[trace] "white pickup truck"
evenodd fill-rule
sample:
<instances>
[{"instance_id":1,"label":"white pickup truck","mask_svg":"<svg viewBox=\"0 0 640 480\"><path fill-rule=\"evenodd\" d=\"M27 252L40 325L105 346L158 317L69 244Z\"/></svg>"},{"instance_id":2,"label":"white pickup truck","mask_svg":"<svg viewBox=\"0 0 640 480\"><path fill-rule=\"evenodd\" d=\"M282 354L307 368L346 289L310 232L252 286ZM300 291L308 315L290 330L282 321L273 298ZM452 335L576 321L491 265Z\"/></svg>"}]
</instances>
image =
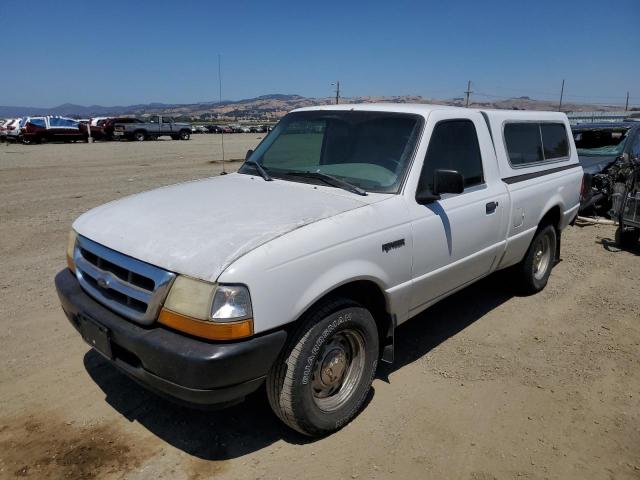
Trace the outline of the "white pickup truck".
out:
<instances>
[{"instance_id":1,"label":"white pickup truck","mask_svg":"<svg viewBox=\"0 0 640 480\"><path fill-rule=\"evenodd\" d=\"M305 108L288 113L248 158L237 173L156 189L104 205L81 215L72 226L67 252L67 266L55 279L62 306L71 323L94 349L149 389L195 405L234 403L265 384L271 407L282 421L306 435L324 435L341 427L358 413L370 388L379 360L393 361L394 329L444 297L495 271L509 267L525 292L543 290L560 252L560 234L578 214L582 175L566 116L560 113L480 110L424 105L367 104Z\"/></svg>"}]
</instances>

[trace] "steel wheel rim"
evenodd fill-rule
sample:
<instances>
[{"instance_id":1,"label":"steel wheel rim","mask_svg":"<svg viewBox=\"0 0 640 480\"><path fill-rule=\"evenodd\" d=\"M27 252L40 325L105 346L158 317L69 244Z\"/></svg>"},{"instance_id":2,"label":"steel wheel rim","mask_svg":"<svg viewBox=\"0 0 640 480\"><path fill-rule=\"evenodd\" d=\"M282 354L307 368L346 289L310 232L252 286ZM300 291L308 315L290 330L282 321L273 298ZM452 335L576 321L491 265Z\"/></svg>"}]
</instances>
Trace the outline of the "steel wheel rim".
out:
<instances>
[{"instance_id":1,"label":"steel wheel rim","mask_svg":"<svg viewBox=\"0 0 640 480\"><path fill-rule=\"evenodd\" d=\"M541 280L545 275L551 262L551 240L548 234L544 236L536 242L534 251L533 272L534 277L538 280Z\"/></svg>"},{"instance_id":2,"label":"steel wheel rim","mask_svg":"<svg viewBox=\"0 0 640 480\"><path fill-rule=\"evenodd\" d=\"M328 339L315 361L311 382L312 395L314 402L322 411L329 412L337 410L350 400L362 378L365 365L365 342L361 333L352 329L346 329L337 332Z\"/></svg>"}]
</instances>

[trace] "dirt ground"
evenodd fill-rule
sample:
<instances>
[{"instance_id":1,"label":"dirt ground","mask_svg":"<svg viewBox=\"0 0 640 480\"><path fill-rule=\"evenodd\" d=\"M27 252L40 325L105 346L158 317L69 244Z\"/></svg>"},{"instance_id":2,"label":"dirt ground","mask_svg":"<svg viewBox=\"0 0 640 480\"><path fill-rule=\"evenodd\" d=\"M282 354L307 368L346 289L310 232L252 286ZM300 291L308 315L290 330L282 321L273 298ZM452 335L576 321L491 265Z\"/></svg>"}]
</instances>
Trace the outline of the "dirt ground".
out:
<instances>
[{"instance_id":1,"label":"dirt ground","mask_svg":"<svg viewBox=\"0 0 640 480\"><path fill-rule=\"evenodd\" d=\"M447 299L397 330L397 363L381 368L365 410L340 432L320 440L310 440L283 427L270 410L262 393L229 410L205 412L178 407L147 392L90 351L61 313L52 278L65 265L64 254L69 225L80 213L107 201L150 188L220 173L220 136L200 135L187 142L174 141L0 146L0 478L208 479L453 478L478 480L519 478L604 479L640 479L640 251L620 251L613 243L613 226L571 226L563 236L562 258L544 292L530 297L516 297L505 278L497 274ZM227 158L239 159L258 142L258 134L225 135Z\"/></svg>"}]
</instances>

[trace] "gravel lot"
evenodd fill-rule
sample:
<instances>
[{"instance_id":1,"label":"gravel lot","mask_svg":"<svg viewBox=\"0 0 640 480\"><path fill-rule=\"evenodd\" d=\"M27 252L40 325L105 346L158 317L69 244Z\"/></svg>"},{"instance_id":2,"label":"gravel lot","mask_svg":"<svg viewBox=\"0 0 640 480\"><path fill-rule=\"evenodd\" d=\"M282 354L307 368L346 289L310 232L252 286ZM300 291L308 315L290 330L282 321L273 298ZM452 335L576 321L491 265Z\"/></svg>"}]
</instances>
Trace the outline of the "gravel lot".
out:
<instances>
[{"instance_id":1,"label":"gravel lot","mask_svg":"<svg viewBox=\"0 0 640 480\"><path fill-rule=\"evenodd\" d=\"M173 141L0 146L0 478L157 478L161 479L248 478L459 478L463 479L554 478L571 479L640 478L640 251L620 251L613 243L613 226L579 226L568 228L563 239L562 258L544 292L533 297L515 297L505 277L497 274L447 299L398 329L396 363L390 368L382 366L365 410L349 426L327 438L314 441L293 433L276 420L261 393L226 411L204 412L179 407L146 392L91 352L63 317L53 286L53 276L65 265L64 254L69 225L79 214L106 201L159 186L220 173L220 135L195 135L190 142ZM239 159L260 140L257 134L225 135L227 158ZM236 170L238 161L227 166Z\"/></svg>"}]
</instances>

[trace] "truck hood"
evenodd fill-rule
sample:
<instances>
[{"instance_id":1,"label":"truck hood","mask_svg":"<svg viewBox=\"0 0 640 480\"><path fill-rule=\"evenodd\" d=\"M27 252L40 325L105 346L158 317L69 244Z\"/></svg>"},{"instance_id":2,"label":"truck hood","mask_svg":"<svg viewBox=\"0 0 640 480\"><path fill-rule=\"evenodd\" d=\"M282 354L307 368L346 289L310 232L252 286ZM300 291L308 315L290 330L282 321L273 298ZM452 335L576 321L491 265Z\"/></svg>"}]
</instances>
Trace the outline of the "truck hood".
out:
<instances>
[{"instance_id":1,"label":"truck hood","mask_svg":"<svg viewBox=\"0 0 640 480\"><path fill-rule=\"evenodd\" d=\"M303 226L365 205L374 199L369 197L362 197L366 202L348 192L324 187L278 180L267 182L260 178L242 174L230 174L161 188L135 195L103 205L85 213L74 222L73 227L79 234L119 252L171 271L213 282L233 261L251 250L273 239Z\"/></svg>"}]
</instances>

